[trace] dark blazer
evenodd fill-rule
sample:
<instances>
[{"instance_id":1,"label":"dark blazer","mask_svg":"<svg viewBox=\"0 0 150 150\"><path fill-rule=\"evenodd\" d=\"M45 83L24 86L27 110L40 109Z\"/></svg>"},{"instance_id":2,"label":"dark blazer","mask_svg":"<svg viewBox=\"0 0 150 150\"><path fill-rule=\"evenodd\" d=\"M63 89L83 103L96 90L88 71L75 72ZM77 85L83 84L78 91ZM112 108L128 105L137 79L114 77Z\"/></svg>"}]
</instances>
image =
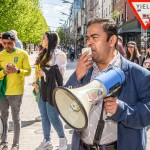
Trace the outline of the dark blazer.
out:
<instances>
[{"instance_id":1,"label":"dark blazer","mask_svg":"<svg viewBox=\"0 0 150 150\"><path fill-rule=\"evenodd\" d=\"M63 84L63 78L61 74L57 65L53 65L55 66L51 66L49 70L45 69L41 69L45 72L46 76L46 81L45 81L43 76L41 79L41 93L43 101L47 101L50 103L48 104L54 105L53 103L52 96L53 90L58 86L62 86Z\"/></svg>"},{"instance_id":2,"label":"dark blazer","mask_svg":"<svg viewBox=\"0 0 150 150\"><path fill-rule=\"evenodd\" d=\"M129 61L122 57L121 58L121 68L124 72L126 77L126 80L123 88L121 93L118 98L119 100L119 106L116 113L112 116L107 118L119 123L118 124L118 135L117 150L146 150L146 133L147 135L146 128L149 124L150 126L150 72L147 70L136 64ZM71 86L76 87L81 86L87 84L90 80L91 74L93 69L90 69L86 76L82 79L81 83L78 83L75 72L66 83L66 87ZM79 132L74 131L73 137L72 140L72 150L79 150L79 146L80 136Z\"/></svg>"}]
</instances>

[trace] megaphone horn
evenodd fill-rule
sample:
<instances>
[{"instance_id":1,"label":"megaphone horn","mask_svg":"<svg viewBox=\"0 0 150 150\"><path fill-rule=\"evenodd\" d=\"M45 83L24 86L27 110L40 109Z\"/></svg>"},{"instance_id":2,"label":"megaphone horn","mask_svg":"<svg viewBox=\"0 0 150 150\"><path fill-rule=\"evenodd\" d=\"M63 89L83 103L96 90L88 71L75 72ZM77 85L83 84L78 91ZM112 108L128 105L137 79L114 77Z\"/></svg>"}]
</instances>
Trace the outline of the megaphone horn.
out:
<instances>
[{"instance_id":1,"label":"megaphone horn","mask_svg":"<svg viewBox=\"0 0 150 150\"><path fill-rule=\"evenodd\" d=\"M113 67L108 70L100 75L91 82L88 84L84 86L78 88L70 89L63 87L58 87L54 90L53 95L53 100L58 112L63 119L68 125L74 129L79 130L83 130L87 128L88 122L88 115L91 108L93 104L92 101L96 102L100 100L103 100L106 96L110 95L118 90L124 82L125 80L125 76L123 72L120 68L114 67Z\"/></svg>"}]
</instances>

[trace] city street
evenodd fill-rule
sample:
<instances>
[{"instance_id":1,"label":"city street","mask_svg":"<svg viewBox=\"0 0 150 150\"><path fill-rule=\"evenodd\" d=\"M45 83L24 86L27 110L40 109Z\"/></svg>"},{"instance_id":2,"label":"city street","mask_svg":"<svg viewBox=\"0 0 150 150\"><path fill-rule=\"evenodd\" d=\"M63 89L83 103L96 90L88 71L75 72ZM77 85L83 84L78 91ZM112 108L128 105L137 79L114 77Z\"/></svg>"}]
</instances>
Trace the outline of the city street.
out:
<instances>
[{"instance_id":1,"label":"city street","mask_svg":"<svg viewBox=\"0 0 150 150\"><path fill-rule=\"evenodd\" d=\"M21 119L22 125L20 141L20 150L34 150L40 143L43 139L41 124L41 122L36 122L34 118L39 116L39 112L37 104L34 97L32 93L32 79L33 73L35 68L34 63L37 53L35 51L34 53L30 55L30 57L32 68L33 69L32 72L31 76L27 77L26 79L25 88L25 92L24 94L23 101L21 109ZM77 61L74 62L70 62L70 60L68 60L67 70L65 79L66 81L74 70L76 65L76 63ZM59 140L59 139L54 129L52 127L52 133L51 131L52 137L52 143L54 147L54 150L58 150ZM68 142L68 150L70 150L71 138L73 130L71 129L64 123L65 132ZM13 136L13 131L9 131L8 137L9 141L9 148L11 147ZM150 150L150 131L148 131L148 145L147 150ZM11 115L9 118L10 122L10 126L12 126Z\"/></svg>"},{"instance_id":2,"label":"city street","mask_svg":"<svg viewBox=\"0 0 150 150\"><path fill-rule=\"evenodd\" d=\"M83 99L81 103L86 103L89 105L88 101L99 100L96 104L89 107L83 104L87 113L88 118L88 130L84 130L82 137L86 143L93 143L93 137L97 135L96 128L99 118L101 109L104 105L104 113L106 117L104 130L101 143L111 143L109 149L115 146L112 142L118 135L118 150L150 150L150 124L150 107L149 103L150 99L150 84L149 79L150 73L146 70L150 70L150 1L126 0L31 0L26 0L8 1L0 0L0 25L0 97L7 95L12 99L15 96L23 93L24 88L23 98L20 112L21 126L19 146L19 150L34 150L38 147L51 147L51 145L48 138L44 139L43 134L41 118L35 95L33 93L33 79L35 82L35 61L39 53L43 52L37 60L40 65L37 69L50 67L51 69L46 77L46 82L43 84L41 89L43 97L49 100L53 94L50 91L55 88L55 84L59 85L61 81L58 70L50 66L55 62L63 67L64 60L59 49L65 52L68 58L66 71L64 79L64 85L75 70L79 58L77 76L79 80L87 81L96 77L104 72L107 73L101 76L102 86L98 82L98 89L94 81L87 87L83 87L87 92L81 89L72 91L73 94L79 95L78 100ZM8 149L7 142L4 135L1 141L0 150L18 148L18 135L13 140L14 132L11 110L9 108L9 115L8 142ZM80 108L76 107L72 97L70 98L73 102L69 103L69 98L63 97L64 92L55 95L63 107L63 113L72 120L75 121L77 117L69 114L73 111L79 114ZM71 150L73 128L69 127L62 119L64 130L67 141L67 150ZM59 150L59 138L52 125L51 128L51 135L50 139L54 150ZM14 106L13 116L14 120L18 120L18 107L20 110L20 102L16 101L12 101L8 99L9 105ZM5 124L5 116L8 112L7 101L1 101L1 117ZM25 78L25 85L23 88L22 77L30 72L30 66L26 55L24 51L28 52L32 70L31 75ZM113 114L113 120L118 123L107 122L107 118L106 113ZM50 109L49 112L52 121L55 126L56 122L54 111ZM42 116L46 116L43 110L47 111L45 107L40 104L40 108ZM91 72L87 70L86 78L82 79L82 73L85 69L91 69ZM112 91L120 95L118 99L109 95ZM46 127L47 123L45 120L44 132L49 133ZM113 69L110 67L121 67L122 70ZM62 138L61 147L66 144ZM43 71L38 71L39 75L44 75ZM69 104L68 110L65 109L65 104ZM15 131L19 132L16 122ZM57 130L62 137L64 137L59 131L59 124ZM77 150L77 143L72 145ZM83 119L79 119L78 123L82 123ZM56 84L54 78L56 74L57 82ZM109 75L108 70L113 71ZM36 93L38 89L35 84ZM87 89L92 86L92 90ZM94 69L90 68L93 64ZM23 49L23 52L17 49ZM92 56L93 62L90 61ZM134 66L131 62L136 63ZM123 59L119 54L123 55ZM145 126L148 126L146 131ZM86 101L83 101L85 97Z\"/></svg>"}]
</instances>

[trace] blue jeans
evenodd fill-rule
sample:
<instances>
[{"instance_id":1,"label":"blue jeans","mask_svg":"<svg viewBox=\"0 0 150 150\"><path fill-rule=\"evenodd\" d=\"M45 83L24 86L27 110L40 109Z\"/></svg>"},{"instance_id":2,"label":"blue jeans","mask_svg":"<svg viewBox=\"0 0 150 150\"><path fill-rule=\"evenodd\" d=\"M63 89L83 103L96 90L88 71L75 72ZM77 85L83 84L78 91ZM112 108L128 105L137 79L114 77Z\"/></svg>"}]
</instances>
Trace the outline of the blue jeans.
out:
<instances>
[{"instance_id":1,"label":"blue jeans","mask_svg":"<svg viewBox=\"0 0 150 150\"><path fill-rule=\"evenodd\" d=\"M40 99L38 103L38 105L40 112L42 120L42 125L44 137L45 140L46 138L46 141L50 141L51 139L50 133L51 129L51 124L52 124L56 131L59 137L60 138L64 138L65 136L62 123L59 117L59 115L55 107L51 105L47 102L46 102L41 99Z\"/></svg>"}]
</instances>

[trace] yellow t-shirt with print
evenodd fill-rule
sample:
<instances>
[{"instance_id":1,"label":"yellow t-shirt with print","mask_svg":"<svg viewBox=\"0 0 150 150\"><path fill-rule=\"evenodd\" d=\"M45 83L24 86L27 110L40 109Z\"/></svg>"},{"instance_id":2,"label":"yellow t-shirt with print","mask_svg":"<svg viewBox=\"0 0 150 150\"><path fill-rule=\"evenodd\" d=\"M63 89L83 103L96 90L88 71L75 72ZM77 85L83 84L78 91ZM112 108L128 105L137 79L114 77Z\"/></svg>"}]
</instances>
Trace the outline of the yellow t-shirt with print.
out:
<instances>
[{"instance_id":1,"label":"yellow t-shirt with print","mask_svg":"<svg viewBox=\"0 0 150 150\"><path fill-rule=\"evenodd\" d=\"M0 54L0 68L5 68L8 63L12 63L12 64L16 65L17 68L20 69L20 73L18 74L16 73L8 74L6 78L6 91L5 95L20 95L24 93L24 78L25 76L29 76L31 72L31 68L28 55L26 51L16 48L13 50L14 51L10 53L6 50L1 51ZM0 71L0 80L2 80L5 75L3 71L4 70Z\"/></svg>"}]
</instances>

